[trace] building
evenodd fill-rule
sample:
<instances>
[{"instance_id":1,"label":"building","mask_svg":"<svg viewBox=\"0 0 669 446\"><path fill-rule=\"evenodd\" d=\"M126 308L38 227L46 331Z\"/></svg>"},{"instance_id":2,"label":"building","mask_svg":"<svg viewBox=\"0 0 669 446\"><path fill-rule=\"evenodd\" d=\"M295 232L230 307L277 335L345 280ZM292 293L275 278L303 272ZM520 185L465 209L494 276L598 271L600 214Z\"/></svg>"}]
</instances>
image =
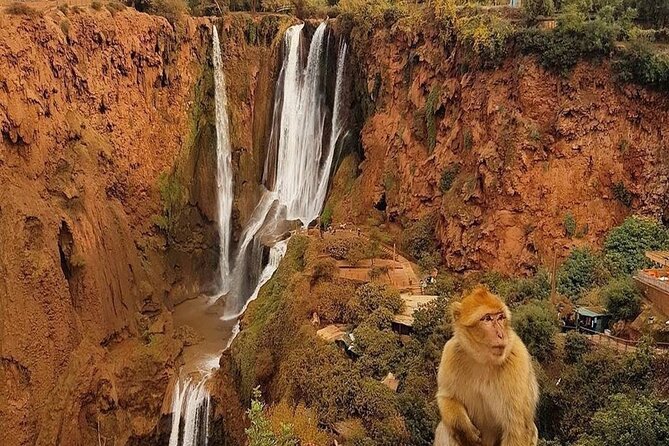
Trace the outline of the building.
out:
<instances>
[{"instance_id":1,"label":"building","mask_svg":"<svg viewBox=\"0 0 669 446\"><path fill-rule=\"evenodd\" d=\"M577 329L585 329L585 331L592 331L602 333L607 329L611 318L603 309L591 307L577 307L575 311L575 322Z\"/></svg>"},{"instance_id":2,"label":"building","mask_svg":"<svg viewBox=\"0 0 669 446\"><path fill-rule=\"evenodd\" d=\"M414 313L421 305L425 305L437 299L437 296L431 295L418 295L404 294L400 296L404 302L404 309L402 313L395 316L392 322L392 329L400 334L410 334L412 330L414 319Z\"/></svg>"}]
</instances>

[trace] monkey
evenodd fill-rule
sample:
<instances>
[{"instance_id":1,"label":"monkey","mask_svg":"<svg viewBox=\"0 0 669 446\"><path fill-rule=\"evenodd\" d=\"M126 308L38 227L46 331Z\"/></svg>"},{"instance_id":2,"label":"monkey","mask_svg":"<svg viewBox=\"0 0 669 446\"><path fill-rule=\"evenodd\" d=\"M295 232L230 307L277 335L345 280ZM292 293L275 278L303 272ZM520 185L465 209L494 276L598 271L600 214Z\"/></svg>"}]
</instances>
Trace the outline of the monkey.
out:
<instances>
[{"instance_id":1,"label":"monkey","mask_svg":"<svg viewBox=\"0 0 669 446\"><path fill-rule=\"evenodd\" d=\"M538 433L534 420L539 394L538 385L529 352L522 341L510 326L511 315L507 306L495 295L482 286L478 286L460 301L452 304L451 312L454 329L454 335L444 346L437 376L437 400L441 417L441 421L435 433L434 446L537 446Z\"/></svg>"}]
</instances>

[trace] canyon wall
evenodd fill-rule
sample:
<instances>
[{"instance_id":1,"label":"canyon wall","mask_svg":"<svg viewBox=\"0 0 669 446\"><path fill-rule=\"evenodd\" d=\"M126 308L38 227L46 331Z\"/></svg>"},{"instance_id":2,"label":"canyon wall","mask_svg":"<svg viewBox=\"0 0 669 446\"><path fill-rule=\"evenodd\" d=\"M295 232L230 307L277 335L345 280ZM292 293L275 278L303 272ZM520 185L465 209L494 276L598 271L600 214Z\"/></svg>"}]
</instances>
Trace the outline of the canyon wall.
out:
<instances>
[{"instance_id":1,"label":"canyon wall","mask_svg":"<svg viewBox=\"0 0 669 446\"><path fill-rule=\"evenodd\" d=\"M215 144L211 48L211 18L184 18L175 23L128 9L119 11L86 7L61 11L47 6L38 17L0 13L0 421L6 445L99 444L148 444L145 438L155 431L179 364L183 341L173 334L170 311L174 304L208 288L217 266L218 240L215 224ZM238 227L247 218L258 194L262 165L264 141L274 82L281 30L294 19L274 16L253 17L241 14L220 18L224 64L229 83L234 160L240 184L236 185L235 217Z\"/></svg>"},{"instance_id":2,"label":"canyon wall","mask_svg":"<svg viewBox=\"0 0 669 446\"><path fill-rule=\"evenodd\" d=\"M545 71L534 59L513 52L498 69L486 70L469 66L463 59L462 48L444 43L435 24L410 25L401 20L394 25L372 29L340 23L340 29L349 35L361 126L359 155L342 161L329 202L335 221L354 221L408 227L414 222L434 215L441 254L446 266L457 271L494 269L507 273L524 273L567 254L570 246L588 243L599 244L607 231L633 212L665 219L668 200L667 156L669 147L669 97L632 85L623 85L615 80L609 62L581 63L566 76ZM571 215L576 224L575 234L566 235L563 222Z\"/></svg>"}]
</instances>

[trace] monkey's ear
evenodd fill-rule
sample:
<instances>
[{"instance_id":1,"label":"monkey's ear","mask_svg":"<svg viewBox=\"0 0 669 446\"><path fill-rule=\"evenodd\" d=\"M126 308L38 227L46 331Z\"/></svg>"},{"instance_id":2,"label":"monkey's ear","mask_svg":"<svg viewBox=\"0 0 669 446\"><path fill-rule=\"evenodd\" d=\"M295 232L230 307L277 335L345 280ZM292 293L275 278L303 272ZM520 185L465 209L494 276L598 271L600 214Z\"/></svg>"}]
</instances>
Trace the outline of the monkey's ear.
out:
<instances>
[{"instance_id":1,"label":"monkey's ear","mask_svg":"<svg viewBox=\"0 0 669 446\"><path fill-rule=\"evenodd\" d=\"M451 306L451 314L453 322L457 321L460 317L462 312L462 306L461 302L453 302Z\"/></svg>"}]
</instances>

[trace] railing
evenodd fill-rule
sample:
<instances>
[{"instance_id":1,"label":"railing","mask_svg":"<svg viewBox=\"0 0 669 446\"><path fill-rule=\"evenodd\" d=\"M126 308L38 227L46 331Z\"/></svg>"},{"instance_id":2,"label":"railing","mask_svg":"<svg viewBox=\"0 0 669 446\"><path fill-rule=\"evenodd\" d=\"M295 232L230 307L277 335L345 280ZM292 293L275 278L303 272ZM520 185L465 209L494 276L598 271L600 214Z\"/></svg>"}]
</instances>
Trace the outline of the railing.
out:
<instances>
[{"instance_id":1,"label":"railing","mask_svg":"<svg viewBox=\"0 0 669 446\"><path fill-rule=\"evenodd\" d=\"M640 271L636 274L635 278L640 281L647 285L660 289L665 292L669 294L669 281L663 281L646 273L642 271Z\"/></svg>"},{"instance_id":2,"label":"railing","mask_svg":"<svg viewBox=\"0 0 669 446\"><path fill-rule=\"evenodd\" d=\"M565 326L564 328L568 330L578 330L579 332L583 332L590 335L593 341L598 344L610 346L622 351L634 351L642 341L635 341L614 336L588 329L582 326ZM654 351L665 353L669 352L669 343L658 342L653 345Z\"/></svg>"}]
</instances>

